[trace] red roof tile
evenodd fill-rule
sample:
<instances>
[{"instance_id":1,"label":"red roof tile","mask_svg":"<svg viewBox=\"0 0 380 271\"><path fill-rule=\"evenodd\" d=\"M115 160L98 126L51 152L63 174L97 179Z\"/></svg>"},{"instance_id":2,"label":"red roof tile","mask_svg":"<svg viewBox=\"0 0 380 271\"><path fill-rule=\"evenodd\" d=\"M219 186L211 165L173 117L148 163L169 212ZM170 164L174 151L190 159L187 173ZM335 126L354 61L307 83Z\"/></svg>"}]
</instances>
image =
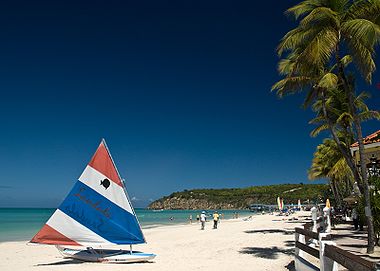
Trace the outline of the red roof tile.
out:
<instances>
[{"instance_id":1,"label":"red roof tile","mask_svg":"<svg viewBox=\"0 0 380 271\"><path fill-rule=\"evenodd\" d=\"M374 143L380 142L380 130L377 131L365 137L363 140L364 145ZM351 147L355 147L359 146L358 142L356 142L352 144Z\"/></svg>"}]
</instances>

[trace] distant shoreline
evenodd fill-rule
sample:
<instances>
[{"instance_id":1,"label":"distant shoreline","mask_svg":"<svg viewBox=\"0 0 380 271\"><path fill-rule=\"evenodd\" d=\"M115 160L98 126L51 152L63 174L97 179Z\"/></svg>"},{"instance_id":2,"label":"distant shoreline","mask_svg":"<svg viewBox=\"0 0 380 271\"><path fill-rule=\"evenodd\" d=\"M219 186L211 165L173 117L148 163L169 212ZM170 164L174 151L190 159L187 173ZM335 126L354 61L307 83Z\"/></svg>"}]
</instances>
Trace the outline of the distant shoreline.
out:
<instances>
[{"instance_id":1,"label":"distant shoreline","mask_svg":"<svg viewBox=\"0 0 380 271\"><path fill-rule=\"evenodd\" d=\"M15 241L28 241L34 236L50 217L56 209L54 208L0 208L0 218L2 222L0 225L0 242ZM193 223L196 223L196 215L201 213L202 210L170 210L156 211L140 208L136 208L135 210L141 226L143 230L166 226L170 226L185 225L189 224L189 219L191 214ZM238 212L242 216L252 215L253 213L246 210L217 210L222 213L224 212L225 220L232 218L234 212ZM215 210L208 210L209 215L210 213Z\"/></svg>"}]
</instances>

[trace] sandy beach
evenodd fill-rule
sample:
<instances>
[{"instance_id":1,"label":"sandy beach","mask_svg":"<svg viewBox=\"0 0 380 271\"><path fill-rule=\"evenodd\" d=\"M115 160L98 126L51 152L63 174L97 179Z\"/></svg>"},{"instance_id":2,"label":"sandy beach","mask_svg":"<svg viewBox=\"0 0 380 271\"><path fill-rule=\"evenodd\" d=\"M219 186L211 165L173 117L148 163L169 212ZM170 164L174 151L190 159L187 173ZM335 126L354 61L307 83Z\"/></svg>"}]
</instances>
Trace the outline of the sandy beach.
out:
<instances>
[{"instance_id":1,"label":"sandy beach","mask_svg":"<svg viewBox=\"0 0 380 271\"><path fill-rule=\"evenodd\" d=\"M221 221L217 230L213 230L211 222L206 223L206 229L202 231L199 224L195 223L187 225L171 226L165 226L143 230L148 244L134 246L134 250L157 254L155 260L149 263L119 264L85 263L68 259L63 259L54 246L36 245L26 245L26 242L10 242L0 243L0 249L2 253L2 260L0 264L0 270L4 271L35 270L136 270L263 270L289 270L289 264L293 259L292 255L294 244L294 227L300 224L294 221L288 221L289 218L297 217L306 213L301 212L289 217L283 217L272 215L255 215L251 221L245 221L241 218Z\"/></svg>"}]
</instances>

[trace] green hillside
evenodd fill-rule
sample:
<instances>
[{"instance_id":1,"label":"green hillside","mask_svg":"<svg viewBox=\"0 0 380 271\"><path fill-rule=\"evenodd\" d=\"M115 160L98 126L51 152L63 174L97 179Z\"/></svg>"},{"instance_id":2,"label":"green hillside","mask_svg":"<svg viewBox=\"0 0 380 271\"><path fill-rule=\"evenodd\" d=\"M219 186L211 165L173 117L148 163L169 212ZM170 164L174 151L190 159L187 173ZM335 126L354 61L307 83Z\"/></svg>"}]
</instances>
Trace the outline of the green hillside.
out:
<instances>
[{"instance_id":1,"label":"green hillside","mask_svg":"<svg viewBox=\"0 0 380 271\"><path fill-rule=\"evenodd\" d=\"M312 202L324 200L328 197L329 189L328 185L322 184L304 184L285 184L261 186L255 186L244 188L220 189L201 189L185 190L181 192L175 192L170 195L157 200L150 204L148 208L155 209L176 209L221 208L225 209L240 208L245 208L251 204L257 203L264 204L276 204L276 200L278 196L284 199L285 204L296 204L299 198L303 202L308 200Z\"/></svg>"}]
</instances>

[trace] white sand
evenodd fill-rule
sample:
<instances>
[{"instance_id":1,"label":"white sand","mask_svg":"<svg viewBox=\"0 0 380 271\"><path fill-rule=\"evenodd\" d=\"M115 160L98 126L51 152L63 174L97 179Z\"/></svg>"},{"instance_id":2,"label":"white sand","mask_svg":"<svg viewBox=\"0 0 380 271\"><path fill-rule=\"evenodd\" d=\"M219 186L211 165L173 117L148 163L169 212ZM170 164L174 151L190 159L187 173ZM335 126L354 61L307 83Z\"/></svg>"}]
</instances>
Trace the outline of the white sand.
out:
<instances>
[{"instance_id":1,"label":"white sand","mask_svg":"<svg viewBox=\"0 0 380 271\"><path fill-rule=\"evenodd\" d=\"M212 222L206 223L206 229L202 232L197 222L190 225L160 227L144 230L144 234L149 244L133 246L134 250L138 250L148 253L154 253L158 255L152 263L122 264L110 264L74 262L68 259L63 259L54 246L36 245L27 245L23 242L12 242L0 243L0 250L1 256L0 271L41 270L77 270L81 271L112 270L174 270L178 271L185 270L227 270L231 271L246 270L288 270L287 266L293 259L292 253L294 245L294 234L289 234L288 231L293 232L294 228L299 223L289 223L283 220L291 218L271 215L255 215L251 221L235 220L221 221L217 230L212 230ZM301 211L298 215L304 215Z\"/></svg>"}]
</instances>

